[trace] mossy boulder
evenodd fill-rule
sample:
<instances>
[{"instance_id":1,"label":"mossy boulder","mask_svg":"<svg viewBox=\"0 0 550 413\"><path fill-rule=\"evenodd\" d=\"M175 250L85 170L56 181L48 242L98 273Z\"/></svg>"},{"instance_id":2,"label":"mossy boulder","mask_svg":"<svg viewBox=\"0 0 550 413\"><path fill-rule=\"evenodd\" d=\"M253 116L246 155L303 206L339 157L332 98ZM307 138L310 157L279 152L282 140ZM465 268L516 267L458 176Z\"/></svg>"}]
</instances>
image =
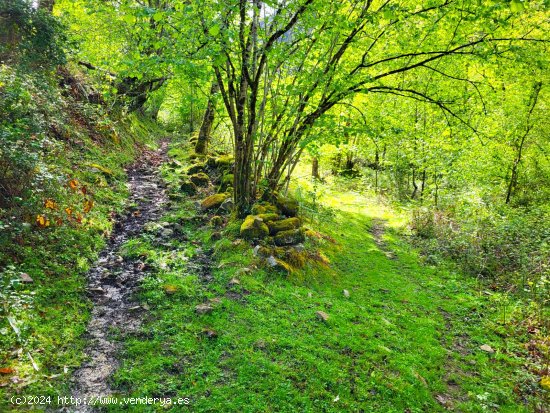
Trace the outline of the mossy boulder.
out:
<instances>
[{"instance_id":1,"label":"mossy boulder","mask_svg":"<svg viewBox=\"0 0 550 413\"><path fill-rule=\"evenodd\" d=\"M274 236L274 243L278 246L284 246L295 245L304 242L305 238L304 233L302 229L294 229L292 230L282 231L278 233Z\"/></svg>"},{"instance_id":2,"label":"mossy boulder","mask_svg":"<svg viewBox=\"0 0 550 413\"><path fill-rule=\"evenodd\" d=\"M262 219L258 217L253 215L248 215L241 226L240 231L240 235L244 238L249 240L260 239L264 238L269 235L269 228Z\"/></svg>"},{"instance_id":3,"label":"mossy boulder","mask_svg":"<svg viewBox=\"0 0 550 413\"><path fill-rule=\"evenodd\" d=\"M216 164L216 159L218 159L214 156L209 155L207 158L206 163L208 167L213 168L214 168Z\"/></svg>"},{"instance_id":4,"label":"mossy boulder","mask_svg":"<svg viewBox=\"0 0 550 413\"><path fill-rule=\"evenodd\" d=\"M217 216L212 217L210 221L210 225L215 228L223 225L223 219L219 216L215 215Z\"/></svg>"},{"instance_id":5,"label":"mossy boulder","mask_svg":"<svg viewBox=\"0 0 550 413\"><path fill-rule=\"evenodd\" d=\"M257 216L267 223L268 227L269 226L271 221L278 221L284 219L279 214L275 213L264 213L262 214L257 214Z\"/></svg>"},{"instance_id":6,"label":"mossy boulder","mask_svg":"<svg viewBox=\"0 0 550 413\"><path fill-rule=\"evenodd\" d=\"M283 214L289 217L297 217L298 213L299 206L297 201L293 199L281 196L277 196L275 204Z\"/></svg>"},{"instance_id":7,"label":"mossy boulder","mask_svg":"<svg viewBox=\"0 0 550 413\"><path fill-rule=\"evenodd\" d=\"M219 194L215 194L208 197L204 199L201 203L201 208L204 210L208 210L212 209L219 208L223 203L229 196L229 194L223 193Z\"/></svg>"},{"instance_id":8,"label":"mossy boulder","mask_svg":"<svg viewBox=\"0 0 550 413\"><path fill-rule=\"evenodd\" d=\"M233 183L234 175L232 174L225 174L222 178L220 184L219 192L224 192L226 191L228 187L232 187Z\"/></svg>"},{"instance_id":9,"label":"mossy boulder","mask_svg":"<svg viewBox=\"0 0 550 413\"><path fill-rule=\"evenodd\" d=\"M233 156L229 155L222 155L215 159L215 166L220 169L229 169L233 164L234 160Z\"/></svg>"},{"instance_id":10,"label":"mossy boulder","mask_svg":"<svg viewBox=\"0 0 550 413\"><path fill-rule=\"evenodd\" d=\"M204 172L200 172L190 176L190 180L197 186L201 187L208 186L209 182L209 177Z\"/></svg>"},{"instance_id":11,"label":"mossy boulder","mask_svg":"<svg viewBox=\"0 0 550 413\"><path fill-rule=\"evenodd\" d=\"M198 174L196 173L204 172L206 165L205 163L199 162L198 162L188 168L186 172L189 175Z\"/></svg>"},{"instance_id":12,"label":"mossy boulder","mask_svg":"<svg viewBox=\"0 0 550 413\"><path fill-rule=\"evenodd\" d=\"M267 223L270 230L270 235L274 235L280 232L292 230L300 228L301 224L301 220L299 218L294 217L286 219L278 220L273 220Z\"/></svg>"},{"instance_id":13,"label":"mossy boulder","mask_svg":"<svg viewBox=\"0 0 550 413\"><path fill-rule=\"evenodd\" d=\"M287 248L283 257L286 262L295 268L302 268L305 266L307 259L307 254L303 251L298 251L293 248Z\"/></svg>"},{"instance_id":14,"label":"mossy boulder","mask_svg":"<svg viewBox=\"0 0 550 413\"><path fill-rule=\"evenodd\" d=\"M251 209L251 213L255 215L271 213L277 214L280 212L279 211L276 206L273 205L268 203L258 203L253 205Z\"/></svg>"},{"instance_id":15,"label":"mossy boulder","mask_svg":"<svg viewBox=\"0 0 550 413\"><path fill-rule=\"evenodd\" d=\"M189 179L184 179L180 186L180 190L184 193L189 195L193 195L196 194L197 190L197 186Z\"/></svg>"}]
</instances>

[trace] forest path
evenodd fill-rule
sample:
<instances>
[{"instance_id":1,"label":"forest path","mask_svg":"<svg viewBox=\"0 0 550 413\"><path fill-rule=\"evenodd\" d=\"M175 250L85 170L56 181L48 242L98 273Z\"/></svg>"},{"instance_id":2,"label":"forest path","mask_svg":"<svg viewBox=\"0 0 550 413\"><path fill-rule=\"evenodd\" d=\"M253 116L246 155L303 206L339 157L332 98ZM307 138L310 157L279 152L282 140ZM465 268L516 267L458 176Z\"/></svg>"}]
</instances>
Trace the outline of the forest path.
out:
<instances>
[{"instance_id":1,"label":"forest path","mask_svg":"<svg viewBox=\"0 0 550 413\"><path fill-rule=\"evenodd\" d=\"M119 250L125 241L140 233L148 222L154 221L162 215L168 200L163 181L159 173L159 166L165 161L168 143L164 140L156 151L145 150L137 161L128 170L128 185L130 192L129 203L130 207L124 217L116 223L112 236L107 246L101 254L95 266L88 273L88 292L93 303L93 308L87 333L89 343L86 353L88 360L74 373L72 397L77 397L88 403L94 403L94 398L111 394L109 379L118 366L117 354L119 349L119 343L112 338L113 333L123 336L138 329L144 309L132 301L132 297L146 272L145 264L139 259L123 259L119 254ZM76 412L89 412L94 410L93 406L81 405L70 410Z\"/></svg>"}]
</instances>

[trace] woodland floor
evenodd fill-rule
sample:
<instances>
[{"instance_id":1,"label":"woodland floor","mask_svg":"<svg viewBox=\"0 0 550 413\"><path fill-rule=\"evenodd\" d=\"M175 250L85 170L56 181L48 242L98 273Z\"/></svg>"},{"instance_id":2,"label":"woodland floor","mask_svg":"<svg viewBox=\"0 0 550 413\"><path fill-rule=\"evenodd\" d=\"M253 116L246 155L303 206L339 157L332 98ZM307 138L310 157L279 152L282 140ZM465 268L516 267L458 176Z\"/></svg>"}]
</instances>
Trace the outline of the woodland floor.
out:
<instances>
[{"instance_id":1,"label":"woodland floor","mask_svg":"<svg viewBox=\"0 0 550 413\"><path fill-rule=\"evenodd\" d=\"M210 216L199 211L196 202L214 189L209 187L192 200L175 192L177 171L169 163L185 164L187 154L175 146L168 152L164 142L158 151L147 152L130 172L131 207L120 220L106 249L88 275L89 293L94 305L88 332L87 362L73 375L72 390L74 396L108 395L189 398L189 406L104 405L101 409L113 412L197 411L204 412L432 412L448 410L470 412L495 411L505 412L544 411L544 404L535 405L532 398L537 386L523 370L524 354L520 345L507 339L497 327L489 329L485 315L494 313L492 305L472 280L448 268L422 265L419 255L402 238L388 209L348 209L344 203L329 220L310 220L307 225L324 236L306 243L307 250L320 252L320 261L288 275L269 271L253 253L251 246L238 238L238 225L228 224L223 231L210 227ZM317 310L330 316L325 323L316 317ZM69 411L86 412L95 409L82 406ZM196 309L200 304L210 309L203 313ZM494 352L479 348L487 344Z\"/></svg>"}]
</instances>

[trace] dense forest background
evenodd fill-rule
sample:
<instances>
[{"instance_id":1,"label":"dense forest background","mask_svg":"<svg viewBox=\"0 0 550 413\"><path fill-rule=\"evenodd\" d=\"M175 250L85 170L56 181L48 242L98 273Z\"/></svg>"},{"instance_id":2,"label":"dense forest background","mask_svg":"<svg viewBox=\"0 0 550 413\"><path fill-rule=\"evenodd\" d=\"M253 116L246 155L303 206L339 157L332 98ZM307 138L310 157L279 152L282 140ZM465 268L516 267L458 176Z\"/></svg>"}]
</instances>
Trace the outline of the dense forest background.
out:
<instances>
[{"instance_id":1,"label":"dense forest background","mask_svg":"<svg viewBox=\"0 0 550 413\"><path fill-rule=\"evenodd\" d=\"M248 238L253 244L278 244L266 254L300 289L312 270L318 276L328 269L311 270L304 258L276 248L313 243L312 265L328 266L322 243L347 235L350 250L367 241L359 236L365 229L352 223L362 214L384 209L383 222L395 223L395 236L407 241L405 250L418 250L422 266L460 272L488 307L481 327L525 350L519 357L530 376L492 404L482 397L464 410L514 408L513 396L529 411L546 411L549 385L550 217L549 6L546 0L430 0L426 1L326 0L276 1L245 0L188 2L176 0L66 0L46 1L0 0L0 243L1 299L3 303L1 370L3 380L20 369L19 379L1 383L10 390L39 372L35 358L52 376L79 367L91 302L81 300L84 276L107 241L120 214L128 208L127 166L143 153L170 139L171 161L163 172L175 203L196 196L204 211L213 211L205 199L226 210L227 217L209 216L211 228L224 223L228 236ZM366 219L376 246L387 250L380 222ZM284 216L288 241L279 241L275 222ZM44 379L30 379L27 384L44 391ZM129 243L126 252L140 256L140 247ZM444 397L436 406L448 408L451 402ZM65 377L51 388L69 386Z\"/></svg>"}]
</instances>

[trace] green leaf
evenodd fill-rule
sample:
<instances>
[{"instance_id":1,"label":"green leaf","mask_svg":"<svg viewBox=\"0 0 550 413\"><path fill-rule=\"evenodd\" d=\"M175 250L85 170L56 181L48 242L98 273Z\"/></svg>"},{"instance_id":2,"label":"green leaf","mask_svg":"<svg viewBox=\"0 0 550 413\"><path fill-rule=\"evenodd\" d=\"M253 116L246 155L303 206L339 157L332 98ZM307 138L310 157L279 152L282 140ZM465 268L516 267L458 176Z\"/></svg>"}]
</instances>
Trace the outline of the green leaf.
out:
<instances>
[{"instance_id":1,"label":"green leaf","mask_svg":"<svg viewBox=\"0 0 550 413\"><path fill-rule=\"evenodd\" d=\"M211 26L209 29L209 34L212 36L217 36L220 32L220 28L218 24Z\"/></svg>"},{"instance_id":2,"label":"green leaf","mask_svg":"<svg viewBox=\"0 0 550 413\"><path fill-rule=\"evenodd\" d=\"M515 13L523 11L526 8L521 0L512 0L510 4L510 7L511 11Z\"/></svg>"}]
</instances>

